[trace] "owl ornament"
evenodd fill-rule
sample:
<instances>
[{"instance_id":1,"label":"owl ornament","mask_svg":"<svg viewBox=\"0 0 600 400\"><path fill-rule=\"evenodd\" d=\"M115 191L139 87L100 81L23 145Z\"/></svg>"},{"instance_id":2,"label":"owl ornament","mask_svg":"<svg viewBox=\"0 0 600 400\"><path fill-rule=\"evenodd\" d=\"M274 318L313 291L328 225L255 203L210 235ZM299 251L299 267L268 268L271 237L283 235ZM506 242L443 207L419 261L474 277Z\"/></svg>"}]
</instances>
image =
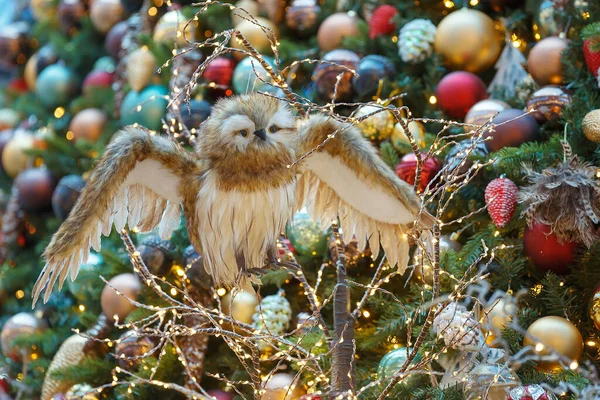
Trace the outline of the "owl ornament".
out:
<instances>
[{"instance_id":1,"label":"owl ornament","mask_svg":"<svg viewBox=\"0 0 600 400\"><path fill-rule=\"evenodd\" d=\"M186 150L169 138L160 136L139 127L126 127L114 137L92 173L86 186L68 217L53 237L44 254L46 263L34 287L33 302L44 292L44 303L48 300L52 289L58 280L59 290L68 275L75 280L80 265L86 262L91 248L99 251L102 235L109 235L113 226L120 231L127 225L143 232L157 229L161 238L167 238L180 223L180 215L184 214L191 243L204 258L204 265L217 287L248 287L256 276L252 271L261 270L269 261L276 261L276 241L295 211L305 206L316 220L339 219L345 234L355 234L362 249L368 240L373 251L383 248L390 263L406 269L409 249L407 234L415 221L424 229L432 224L432 216L421 212L421 201L411 186L399 179L378 156L376 151L359 130L320 114L298 121L285 102L255 93L220 100L213 108L212 116L204 122L193 153ZM298 157L315 148L339 128L347 128L295 167L289 168Z\"/></svg>"}]
</instances>

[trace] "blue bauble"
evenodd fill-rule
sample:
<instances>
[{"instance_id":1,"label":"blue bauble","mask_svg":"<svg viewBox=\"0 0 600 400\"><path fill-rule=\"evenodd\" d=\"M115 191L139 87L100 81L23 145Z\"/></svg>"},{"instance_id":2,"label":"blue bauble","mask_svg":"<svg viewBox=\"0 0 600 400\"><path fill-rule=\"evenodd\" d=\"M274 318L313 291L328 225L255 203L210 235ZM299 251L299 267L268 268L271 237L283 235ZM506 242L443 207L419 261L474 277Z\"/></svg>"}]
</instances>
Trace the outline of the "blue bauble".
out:
<instances>
[{"instance_id":1,"label":"blue bauble","mask_svg":"<svg viewBox=\"0 0 600 400\"><path fill-rule=\"evenodd\" d=\"M180 106L181 115L183 120L182 122L190 129L198 129L201 123L207 119L210 116L212 107L210 103L204 100L191 100L189 104L184 104Z\"/></svg>"},{"instance_id":2,"label":"blue bauble","mask_svg":"<svg viewBox=\"0 0 600 400\"><path fill-rule=\"evenodd\" d=\"M165 86L157 85L151 85L139 92L131 91L125 96L121 106L121 123L124 125L129 125L137 123L151 130L158 130L162 127L161 119L165 116L168 100L163 97L168 94L168 90ZM138 106L141 106L141 110L137 111Z\"/></svg>"},{"instance_id":3,"label":"blue bauble","mask_svg":"<svg viewBox=\"0 0 600 400\"><path fill-rule=\"evenodd\" d=\"M71 70L62 64L53 64L42 70L37 79L35 91L36 95L45 106L50 107L54 107L67 105L77 92L78 86L77 78Z\"/></svg>"},{"instance_id":4,"label":"blue bauble","mask_svg":"<svg viewBox=\"0 0 600 400\"><path fill-rule=\"evenodd\" d=\"M233 79L233 87L236 93L243 94L255 91L275 91L276 89L259 79L259 77L268 82L270 81L270 77L260 63L256 60L250 57L247 57L240 61L234 70ZM271 57L263 56L264 60L273 68L276 68L275 60Z\"/></svg>"},{"instance_id":5,"label":"blue bauble","mask_svg":"<svg viewBox=\"0 0 600 400\"><path fill-rule=\"evenodd\" d=\"M359 76L354 76L352 82L353 89L359 96L363 97L375 94L379 86L379 81L388 79L394 75L396 70L392 62L386 57L378 55L370 55L361 59L356 72L357 72Z\"/></svg>"},{"instance_id":6,"label":"blue bauble","mask_svg":"<svg viewBox=\"0 0 600 400\"><path fill-rule=\"evenodd\" d=\"M107 72L111 73L115 72L116 67L116 63L114 59L112 57L108 56L105 56L101 57L95 62L93 66L93 70L98 70Z\"/></svg>"}]
</instances>

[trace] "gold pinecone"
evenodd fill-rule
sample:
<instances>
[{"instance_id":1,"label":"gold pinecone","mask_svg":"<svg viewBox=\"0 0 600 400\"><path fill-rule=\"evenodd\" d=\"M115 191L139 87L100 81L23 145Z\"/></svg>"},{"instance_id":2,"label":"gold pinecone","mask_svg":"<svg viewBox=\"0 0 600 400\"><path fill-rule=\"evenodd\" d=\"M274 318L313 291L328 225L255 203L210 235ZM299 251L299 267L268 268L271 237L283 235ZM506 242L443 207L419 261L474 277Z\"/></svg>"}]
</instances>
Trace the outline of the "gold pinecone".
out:
<instances>
[{"instance_id":1,"label":"gold pinecone","mask_svg":"<svg viewBox=\"0 0 600 400\"><path fill-rule=\"evenodd\" d=\"M42 390L41 400L51 400L54 395L60 393L65 393L73 384L60 380L51 376L55 370L78 364L86 357L84 349L88 340L80 335L75 334L65 340L55 355L49 367L44 380Z\"/></svg>"}]
</instances>

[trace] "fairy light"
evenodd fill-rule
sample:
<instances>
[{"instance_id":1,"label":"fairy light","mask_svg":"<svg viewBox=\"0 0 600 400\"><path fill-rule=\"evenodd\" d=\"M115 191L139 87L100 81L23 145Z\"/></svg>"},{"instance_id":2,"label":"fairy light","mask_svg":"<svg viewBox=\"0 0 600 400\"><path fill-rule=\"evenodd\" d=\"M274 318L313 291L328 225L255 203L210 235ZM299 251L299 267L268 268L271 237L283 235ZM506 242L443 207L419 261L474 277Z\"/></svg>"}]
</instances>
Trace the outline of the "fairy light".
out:
<instances>
[{"instance_id":1,"label":"fairy light","mask_svg":"<svg viewBox=\"0 0 600 400\"><path fill-rule=\"evenodd\" d=\"M431 95L429 98L429 103L432 104L432 105L437 103L437 99L435 95Z\"/></svg>"},{"instance_id":2,"label":"fairy light","mask_svg":"<svg viewBox=\"0 0 600 400\"><path fill-rule=\"evenodd\" d=\"M65 109L62 107L57 107L54 111L54 117L58 119L63 117L65 113Z\"/></svg>"},{"instance_id":3,"label":"fairy light","mask_svg":"<svg viewBox=\"0 0 600 400\"><path fill-rule=\"evenodd\" d=\"M447 8L452 8L456 5L455 4L454 2L450 0L446 0L444 3L444 6Z\"/></svg>"},{"instance_id":4,"label":"fairy light","mask_svg":"<svg viewBox=\"0 0 600 400\"><path fill-rule=\"evenodd\" d=\"M15 293L15 297L18 299L22 299L24 296L25 295L23 290L19 290Z\"/></svg>"}]
</instances>

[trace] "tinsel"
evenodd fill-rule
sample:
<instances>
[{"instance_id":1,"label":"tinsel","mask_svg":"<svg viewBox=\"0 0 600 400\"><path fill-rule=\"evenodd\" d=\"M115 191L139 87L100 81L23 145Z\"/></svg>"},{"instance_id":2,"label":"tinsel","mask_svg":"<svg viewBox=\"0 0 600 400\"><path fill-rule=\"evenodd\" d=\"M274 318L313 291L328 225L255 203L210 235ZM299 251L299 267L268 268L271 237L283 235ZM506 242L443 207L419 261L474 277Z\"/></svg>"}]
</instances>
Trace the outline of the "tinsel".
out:
<instances>
[{"instance_id":1,"label":"tinsel","mask_svg":"<svg viewBox=\"0 0 600 400\"><path fill-rule=\"evenodd\" d=\"M292 310L289 302L284 296L283 290L280 290L277 294L264 297L259 305L256 309L256 312L253 316L253 325L258 329L274 335L282 335L288 330L292 316Z\"/></svg>"},{"instance_id":2,"label":"tinsel","mask_svg":"<svg viewBox=\"0 0 600 400\"><path fill-rule=\"evenodd\" d=\"M531 185L523 188L520 192L519 201L524 204L523 215L530 226L535 221L549 225L560 240L577 242L582 243L589 247L599 238L594 225L600 221L600 184L595 176L599 169L586 162L581 162L577 155L573 155L569 143L563 142L565 155L564 162L556 167L548 168L539 173L528 167L524 167Z\"/></svg>"},{"instance_id":3,"label":"tinsel","mask_svg":"<svg viewBox=\"0 0 600 400\"><path fill-rule=\"evenodd\" d=\"M432 54L434 41L437 28L430 20L422 19L416 19L402 26L399 34L398 47L400 56L404 62L413 63L417 63L425 61Z\"/></svg>"},{"instance_id":4,"label":"tinsel","mask_svg":"<svg viewBox=\"0 0 600 400\"><path fill-rule=\"evenodd\" d=\"M437 335L442 337L446 345L460 351L474 351L478 349L483 342L483 336L478 323L472 312L468 311L465 307L456 303L450 303L435 318L433 324L433 328Z\"/></svg>"}]
</instances>

